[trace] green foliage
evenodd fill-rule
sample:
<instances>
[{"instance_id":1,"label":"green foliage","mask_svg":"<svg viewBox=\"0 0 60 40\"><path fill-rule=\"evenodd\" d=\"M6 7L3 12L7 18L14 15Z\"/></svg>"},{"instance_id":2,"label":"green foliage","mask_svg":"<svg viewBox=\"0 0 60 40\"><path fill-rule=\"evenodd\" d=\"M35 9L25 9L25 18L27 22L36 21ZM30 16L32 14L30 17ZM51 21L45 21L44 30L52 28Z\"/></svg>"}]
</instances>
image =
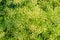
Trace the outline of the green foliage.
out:
<instances>
[{"instance_id":1,"label":"green foliage","mask_svg":"<svg viewBox=\"0 0 60 40\"><path fill-rule=\"evenodd\" d=\"M0 40L60 40L60 1L58 0L0 0Z\"/></svg>"}]
</instances>

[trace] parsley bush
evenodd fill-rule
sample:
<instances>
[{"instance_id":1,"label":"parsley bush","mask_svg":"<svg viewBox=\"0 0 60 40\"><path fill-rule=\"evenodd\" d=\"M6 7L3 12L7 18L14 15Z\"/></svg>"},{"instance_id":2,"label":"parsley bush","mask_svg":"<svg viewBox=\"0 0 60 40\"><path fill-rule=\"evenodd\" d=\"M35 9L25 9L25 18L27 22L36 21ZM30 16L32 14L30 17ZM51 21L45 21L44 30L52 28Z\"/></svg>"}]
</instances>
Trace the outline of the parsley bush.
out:
<instances>
[{"instance_id":1,"label":"parsley bush","mask_svg":"<svg viewBox=\"0 0 60 40\"><path fill-rule=\"evenodd\" d=\"M60 0L0 0L0 40L60 40Z\"/></svg>"}]
</instances>

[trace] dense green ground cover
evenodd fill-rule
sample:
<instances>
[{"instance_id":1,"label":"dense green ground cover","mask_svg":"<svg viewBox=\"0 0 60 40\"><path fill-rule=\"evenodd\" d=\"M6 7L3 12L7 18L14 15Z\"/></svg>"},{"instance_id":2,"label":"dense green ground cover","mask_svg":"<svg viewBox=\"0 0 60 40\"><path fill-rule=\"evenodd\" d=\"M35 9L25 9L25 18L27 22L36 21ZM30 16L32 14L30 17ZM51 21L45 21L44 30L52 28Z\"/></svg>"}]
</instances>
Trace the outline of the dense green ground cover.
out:
<instances>
[{"instance_id":1,"label":"dense green ground cover","mask_svg":"<svg viewBox=\"0 0 60 40\"><path fill-rule=\"evenodd\" d=\"M60 40L60 0L0 0L0 40Z\"/></svg>"}]
</instances>

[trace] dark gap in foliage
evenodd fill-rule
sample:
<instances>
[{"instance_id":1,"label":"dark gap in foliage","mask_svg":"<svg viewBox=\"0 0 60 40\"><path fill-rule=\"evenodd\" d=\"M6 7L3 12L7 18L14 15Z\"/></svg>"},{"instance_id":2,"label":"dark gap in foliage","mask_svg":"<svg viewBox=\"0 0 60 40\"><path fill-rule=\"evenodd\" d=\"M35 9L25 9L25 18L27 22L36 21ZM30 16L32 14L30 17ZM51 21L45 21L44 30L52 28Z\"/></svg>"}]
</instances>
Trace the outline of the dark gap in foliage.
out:
<instances>
[{"instance_id":1,"label":"dark gap in foliage","mask_svg":"<svg viewBox=\"0 0 60 40\"><path fill-rule=\"evenodd\" d=\"M34 24L36 21L36 19L29 18L29 23Z\"/></svg>"},{"instance_id":2,"label":"dark gap in foliage","mask_svg":"<svg viewBox=\"0 0 60 40\"><path fill-rule=\"evenodd\" d=\"M31 0L25 0L27 1L24 1L20 4L18 4L18 7L22 8L27 5L30 1Z\"/></svg>"},{"instance_id":3,"label":"dark gap in foliage","mask_svg":"<svg viewBox=\"0 0 60 40\"><path fill-rule=\"evenodd\" d=\"M0 7L0 11L3 11L4 10L4 6L1 5Z\"/></svg>"},{"instance_id":4,"label":"dark gap in foliage","mask_svg":"<svg viewBox=\"0 0 60 40\"><path fill-rule=\"evenodd\" d=\"M50 0L46 0L44 1L50 2Z\"/></svg>"},{"instance_id":5,"label":"dark gap in foliage","mask_svg":"<svg viewBox=\"0 0 60 40\"><path fill-rule=\"evenodd\" d=\"M1 14L7 13L3 10L6 8L6 5L2 5L4 6L0 5L0 12L4 12L5 13L0 13Z\"/></svg>"},{"instance_id":6,"label":"dark gap in foliage","mask_svg":"<svg viewBox=\"0 0 60 40\"><path fill-rule=\"evenodd\" d=\"M17 40L19 40L18 38Z\"/></svg>"},{"instance_id":7,"label":"dark gap in foliage","mask_svg":"<svg viewBox=\"0 0 60 40\"><path fill-rule=\"evenodd\" d=\"M50 35L54 33L52 31L48 29L47 33Z\"/></svg>"},{"instance_id":8,"label":"dark gap in foliage","mask_svg":"<svg viewBox=\"0 0 60 40\"><path fill-rule=\"evenodd\" d=\"M32 32L29 28L25 28L25 30L29 33L27 34L32 34Z\"/></svg>"},{"instance_id":9,"label":"dark gap in foliage","mask_svg":"<svg viewBox=\"0 0 60 40\"><path fill-rule=\"evenodd\" d=\"M39 5L41 1L42 0L37 0L37 4Z\"/></svg>"},{"instance_id":10,"label":"dark gap in foliage","mask_svg":"<svg viewBox=\"0 0 60 40\"><path fill-rule=\"evenodd\" d=\"M13 26L10 24L9 28L7 25L4 29L5 35L4 37L7 38L5 37L11 38L15 36L13 32L15 29L11 27ZM8 25L9 25L9 24L8 23Z\"/></svg>"},{"instance_id":11,"label":"dark gap in foliage","mask_svg":"<svg viewBox=\"0 0 60 40\"><path fill-rule=\"evenodd\" d=\"M5 33L5 37L11 38L15 36L14 35L12 31L13 30L8 29L10 30L7 29Z\"/></svg>"},{"instance_id":12,"label":"dark gap in foliage","mask_svg":"<svg viewBox=\"0 0 60 40\"><path fill-rule=\"evenodd\" d=\"M60 40L60 35L55 38L58 40Z\"/></svg>"},{"instance_id":13,"label":"dark gap in foliage","mask_svg":"<svg viewBox=\"0 0 60 40\"><path fill-rule=\"evenodd\" d=\"M29 10L33 11L34 9L34 7L30 5L28 7Z\"/></svg>"},{"instance_id":14,"label":"dark gap in foliage","mask_svg":"<svg viewBox=\"0 0 60 40\"><path fill-rule=\"evenodd\" d=\"M0 17L3 17L3 15L0 15Z\"/></svg>"},{"instance_id":15,"label":"dark gap in foliage","mask_svg":"<svg viewBox=\"0 0 60 40\"><path fill-rule=\"evenodd\" d=\"M6 32L7 31L7 27L5 27L3 31Z\"/></svg>"},{"instance_id":16,"label":"dark gap in foliage","mask_svg":"<svg viewBox=\"0 0 60 40\"><path fill-rule=\"evenodd\" d=\"M50 35L47 33L48 34L41 33L39 34L38 34L37 38L40 38L42 40L48 40L50 38L46 35Z\"/></svg>"},{"instance_id":17,"label":"dark gap in foliage","mask_svg":"<svg viewBox=\"0 0 60 40\"><path fill-rule=\"evenodd\" d=\"M0 3L1 5L5 5L6 4L6 0L2 0Z\"/></svg>"},{"instance_id":18,"label":"dark gap in foliage","mask_svg":"<svg viewBox=\"0 0 60 40\"><path fill-rule=\"evenodd\" d=\"M30 40L30 37L28 36L24 38L22 39L24 40Z\"/></svg>"},{"instance_id":19,"label":"dark gap in foliage","mask_svg":"<svg viewBox=\"0 0 60 40\"><path fill-rule=\"evenodd\" d=\"M6 6L6 0L2 0L0 3L0 11L4 11L4 9ZM3 13L2 12L2 14L3 14Z\"/></svg>"},{"instance_id":20,"label":"dark gap in foliage","mask_svg":"<svg viewBox=\"0 0 60 40\"><path fill-rule=\"evenodd\" d=\"M54 22L50 19L48 18L51 23L51 26L56 27L58 26L58 24Z\"/></svg>"},{"instance_id":21,"label":"dark gap in foliage","mask_svg":"<svg viewBox=\"0 0 60 40\"><path fill-rule=\"evenodd\" d=\"M8 35L9 38L10 36L10 38L15 36L11 33L13 32L10 32Z\"/></svg>"},{"instance_id":22,"label":"dark gap in foliage","mask_svg":"<svg viewBox=\"0 0 60 40\"><path fill-rule=\"evenodd\" d=\"M50 20L53 27L57 27L58 25L52 21Z\"/></svg>"},{"instance_id":23,"label":"dark gap in foliage","mask_svg":"<svg viewBox=\"0 0 60 40\"><path fill-rule=\"evenodd\" d=\"M37 0L37 2L41 1L40 2L45 0Z\"/></svg>"},{"instance_id":24,"label":"dark gap in foliage","mask_svg":"<svg viewBox=\"0 0 60 40\"><path fill-rule=\"evenodd\" d=\"M41 3L37 2L38 5Z\"/></svg>"},{"instance_id":25,"label":"dark gap in foliage","mask_svg":"<svg viewBox=\"0 0 60 40\"><path fill-rule=\"evenodd\" d=\"M48 31L48 34L52 34L52 32L50 31Z\"/></svg>"},{"instance_id":26,"label":"dark gap in foliage","mask_svg":"<svg viewBox=\"0 0 60 40\"><path fill-rule=\"evenodd\" d=\"M44 5L42 1L38 0L37 3L37 4L43 11L47 12L48 10L47 5Z\"/></svg>"},{"instance_id":27,"label":"dark gap in foliage","mask_svg":"<svg viewBox=\"0 0 60 40\"><path fill-rule=\"evenodd\" d=\"M50 38L46 38L43 40L48 40Z\"/></svg>"},{"instance_id":28,"label":"dark gap in foliage","mask_svg":"<svg viewBox=\"0 0 60 40\"><path fill-rule=\"evenodd\" d=\"M47 9L47 6L43 6L39 8L43 9L45 12L49 11Z\"/></svg>"},{"instance_id":29,"label":"dark gap in foliage","mask_svg":"<svg viewBox=\"0 0 60 40\"><path fill-rule=\"evenodd\" d=\"M16 5L11 3L8 7L13 9L18 7L22 8L28 4L29 2L30 1L25 1L20 4L16 4Z\"/></svg>"},{"instance_id":30,"label":"dark gap in foliage","mask_svg":"<svg viewBox=\"0 0 60 40\"><path fill-rule=\"evenodd\" d=\"M6 13L2 13L4 12L0 13L0 17L2 17L2 21L1 19L2 25L4 23L5 19Z\"/></svg>"},{"instance_id":31,"label":"dark gap in foliage","mask_svg":"<svg viewBox=\"0 0 60 40\"><path fill-rule=\"evenodd\" d=\"M37 40L34 38L30 38L30 40Z\"/></svg>"},{"instance_id":32,"label":"dark gap in foliage","mask_svg":"<svg viewBox=\"0 0 60 40\"><path fill-rule=\"evenodd\" d=\"M39 34L38 34L37 38L39 38L39 37L43 40L44 40L44 37L42 33L41 33Z\"/></svg>"},{"instance_id":33,"label":"dark gap in foliage","mask_svg":"<svg viewBox=\"0 0 60 40\"><path fill-rule=\"evenodd\" d=\"M18 31L21 32L21 30Z\"/></svg>"},{"instance_id":34,"label":"dark gap in foliage","mask_svg":"<svg viewBox=\"0 0 60 40\"><path fill-rule=\"evenodd\" d=\"M11 28L17 29L16 25L14 25L16 24L12 22L11 24Z\"/></svg>"},{"instance_id":35,"label":"dark gap in foliage","mask_svg":"<svg viewBox=\"0 0 60 40\"><path fill-rule=\"evenodd\" d=\"M26 30L29 36L29 34L32 34L32 32L29 28L29 24L28 26L26 22L24 25L25 28L23 29Z\"/></svg>"},{"instance_id":36,"label":"dark gap in foliage","mask_svg":"<svg viewBox=\"0 0 60 40\"><path fill-rule=\"evenodd\" d=\"M0 13L0 17L2 17L6 16L6 12L4 11L3 11Z\"/></svg>"},{"instance_id":37,"label":"dark gap in foliage","mask_svg":"<svg viewBox=\"0 0 60 40\"><path fill-rule=\"evenodd\" d=\"M55 7L57 7L58 4L56 2L52 2L53 9L54 11Z\"/></svg>"},{"instance_id":38,"label":"dark gap in foliage","mask_svg":"<svg viewBox=\"0 0 60 40\"><path fill-rule=\"evenodd\" d=\"M13 9L17 8L17 5L11 3L8 7Z\"/></svg>"},{"instance_id":39,"label":"dark gap in foliage","mask_svg":"<svg viewBox=\"0 0 60 40\"><path fill-rule=\"evenodd\" d=\"M4 17L2 17L1 24L4 24Z\"/></svg>"},{"instance_id":40,"label":"dark gap in foliage","mask_svg":"<svg viewBox=\"0 0 60 40\"><path fill-rule=\"evenodd\" d=\"M52 26L57 27L58 25L54 23L54 25L52 22Z\"/></svg>"}]
</instances>

